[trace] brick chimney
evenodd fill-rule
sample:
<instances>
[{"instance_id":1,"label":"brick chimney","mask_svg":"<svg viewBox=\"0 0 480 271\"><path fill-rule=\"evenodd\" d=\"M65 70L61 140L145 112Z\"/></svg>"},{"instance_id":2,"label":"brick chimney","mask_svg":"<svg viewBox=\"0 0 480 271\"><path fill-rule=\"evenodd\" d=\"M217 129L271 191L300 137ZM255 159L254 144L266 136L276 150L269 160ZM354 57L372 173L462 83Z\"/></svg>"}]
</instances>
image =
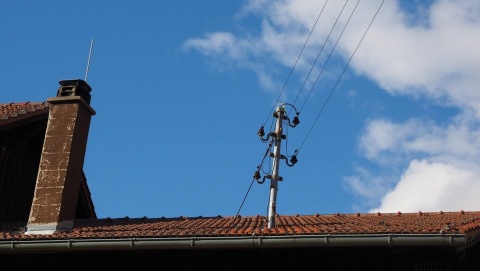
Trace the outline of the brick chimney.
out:
<instances>
[{"instance_id":1,"label":"brick chimney","mask_svg":"<svg viewBox=\"0 0 480 271\"><path fill-rule=\"evenodd\" d=\"M60 86L57 92L57 97L46 99L50 106L48 121L32 205L27 226L27 234L50 234L56 231L67 231L72 229L75 215L83 171L84 160L91 117L95 112L90 106L90 97L91 88L85 81L78 79L72 80L63 80L59 82Z\"/></svg>"}]
</instances>

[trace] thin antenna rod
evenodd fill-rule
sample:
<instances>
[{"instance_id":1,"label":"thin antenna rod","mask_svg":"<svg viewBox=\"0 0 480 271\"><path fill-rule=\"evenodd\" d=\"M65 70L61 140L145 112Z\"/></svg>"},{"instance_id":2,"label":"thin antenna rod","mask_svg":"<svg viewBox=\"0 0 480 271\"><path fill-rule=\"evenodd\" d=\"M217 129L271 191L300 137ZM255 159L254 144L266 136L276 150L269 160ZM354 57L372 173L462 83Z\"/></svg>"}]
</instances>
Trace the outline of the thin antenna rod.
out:
<instances>
[{"instance_id":1,"label":"thin antenna rod","mask_svg":"<svg viewBox=\"0 0 480 271\"><path fill-rule=\"evenodd\" d=\"M87 82L87 79L89 70L90 62L92 51L94 40L93 38L92 38L90 46L89 54L88 59L86 71L85 78L85 82Z\"/></svg>"}]
</instances>

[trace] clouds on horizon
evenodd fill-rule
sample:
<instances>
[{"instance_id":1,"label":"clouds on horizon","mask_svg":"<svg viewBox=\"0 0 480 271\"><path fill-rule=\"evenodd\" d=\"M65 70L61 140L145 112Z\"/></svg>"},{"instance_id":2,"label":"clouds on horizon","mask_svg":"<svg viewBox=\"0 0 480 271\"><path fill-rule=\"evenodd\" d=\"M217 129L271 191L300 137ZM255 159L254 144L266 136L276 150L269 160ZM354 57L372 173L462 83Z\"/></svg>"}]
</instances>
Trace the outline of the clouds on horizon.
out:
<instances>
[{"instance_id":1,"label":"clouds on horizon","mask_svg":"<svg viewBox=\"0 0 480 271\"><path fill-rule=\"evenodd\" d=\"M458 108L458 115L444 123L437 123L432 120L412 119L403 122L382 118L367 120L358 144L361 155L370 162L396 175L374 172L362 167L356 168L357 175L344 177L347 189L364 200L363 206L370 212L389 212L479 210L480 200L474 193L480 186L480 172L477 168L480 161L480 31L480 2L473 0L439 0L423 6L411 7L416 13L408 12L395 1L386 0L350 66L355 72L370 79L391 95L403 95L413 99L421 97L432 103ZM255 15L263 18L258 30L237 35L227 32L212 32L201 38L194 38L185 42L184 48L197 50L206 56L218 61L255 72L263 88L270 91L280 89L280 82L274 81L275 71L272 66L279 65L290 68L295 61L324 2L308 0L286 1L250 0L239 14L240 19ZM362 1L355 7L356 1L345 5L337 1L328 1L318 25L333 25L339 13L344 9L337 26L331 33L328 27L316 28L309 44L298 63L298 69L307 71L317 55L318 48L328 39L325 53L335 46L335 37L342 36L335 50L345 60L349 59L382 1ZM355 13L344 33L341 27L355 8ZM275 63L268 66L258 63Z\"/></svg>"}]
</instances>

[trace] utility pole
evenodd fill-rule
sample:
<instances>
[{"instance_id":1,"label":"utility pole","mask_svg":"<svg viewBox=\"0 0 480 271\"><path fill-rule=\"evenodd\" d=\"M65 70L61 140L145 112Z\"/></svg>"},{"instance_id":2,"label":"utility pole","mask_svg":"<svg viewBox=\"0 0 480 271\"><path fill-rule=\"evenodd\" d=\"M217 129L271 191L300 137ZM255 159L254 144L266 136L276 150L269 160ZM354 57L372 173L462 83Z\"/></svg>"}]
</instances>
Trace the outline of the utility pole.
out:
<instances>
[{"instance_id":1,"label":"utility pole","mask_svg":"<svg viewBox=\"0 0 480 271\"><path fill-rule=\"evenodd\" d=\"M269 145L262 161L255 172L253 178L260 184L264 183L266 178L271 180L267 219L268 224L268 228L274 228L276 224L275 222L277 197L278 183L279 181L283 181L283 177L279 175L280 160L285 159L287 166L292 167L298 162L297 157L298 149L296 149L289 162L286 156L281 154L281 141L287 137L283 133L283 122L289 126L287 127L296 127L300 122L298 117L299 113L292 104L284 103L275 109L273 116L276 120L275 131L268 133L266 138L264 138L265 133L263 124L258 131L257 134L262 142L269 142ZM268 153L272 159L272 174L266 174L262 179L260 172L264 160ZM285 105L291 106L295 111L296 116L291 121L286 112ZM271 150L272 144L274 146L273 153Z\"/></svg>"},{"instance_id":2,"label":"utility pole","mask_svg":"<svg viewBox=\"0 0 480 271\"><path fill-rule=\"evenodd\" d=\"M282 123L286 112L284 105L282 105L277 107L274 115L277 119L276 124L274 135L274 149L273 153L270 153L270 156L273 157L273 166L271 178L270 191L269 205L268 212L268 228L274 228L275 226L276 205L278 185L278 181L282 181L284 179L279 176L279 169L280 159L283 157L280 153L281 144L281 140L284 139Z\"/></svg>"}]
</instances>

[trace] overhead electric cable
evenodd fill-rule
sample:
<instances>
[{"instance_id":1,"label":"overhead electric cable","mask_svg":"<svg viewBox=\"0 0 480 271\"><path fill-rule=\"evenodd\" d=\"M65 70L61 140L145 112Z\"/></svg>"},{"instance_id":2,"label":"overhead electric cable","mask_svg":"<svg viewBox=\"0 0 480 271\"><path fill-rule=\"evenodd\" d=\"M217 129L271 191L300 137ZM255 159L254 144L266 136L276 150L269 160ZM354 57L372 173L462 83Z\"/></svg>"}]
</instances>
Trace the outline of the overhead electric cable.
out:
<instances>
[{"instance_id":1,"label":"overhead electric cable","mask_svg":"<svg viewBox=\"0 0 480 271\"><path fill-rule=\"evenodd\" d=\"M252 181L248 189L240 206L235 217L236 218L239 214L248 195L256 179L256 177L255 175L252 179ZM268 146L264 155L260 163L257 167L257 171L259 171L261 169L264 162L267 156L270 152L271 147L273 142L271 141Z\"/></svg>"},{"instance_id":2,"label":"overhead electric cable","mask_svg":"<svg viewBox=\"0 0 480 271\"><path fill-rule=\"evenodd\" d=\"M311 35L314 30L321 15L328 1L329 0L327 0L323 6L312 28L295 62L280 92L267 117L263 125L265 125L268 120L274 111L279 100L294 70L309 40Z\"/></svg>"},{"instance_id":3,"label":"overhead electric cable","mask_svg":"<svg viewBox=\"0 0 480 271\"><path fill-rule=\"evenodd\" d=\"M235 216L235 218L237 218L240 212L242 207L245 202L248 195L252 187L254 182L255 182L255 179L253 178L251 183L248 189L240 206Z\"/></svg>"},{"instance_id":4,"label":"overhead electric cable","mask_svg":"<svg viewBox=\"0 0 480 271\"><path fill-rule=\"evenodd\" d=\"M331 29L318 54L310 69L310 70L305 79L301 87L298 92L296 97L293 103L294 106L299 97L305 85L309 78L311 73L313 70L315 66L317 61L318 61L319 57L323 51L325 46L331 35L337 23L343 12L345 7L348 2L348 0L344 3L344 4L339 14L336 19L336 20ZM326 62L325 62L323 67L324 67L325 67ZM322 72L323 70L324 69L322 67Z\"/></svg>"},{"instance_id":5,"label":"overhead electric cable","mask_svg":"<svg viewBox=\"0 0 480 271\"><path fill-rule=\"evenodd\" d=\"M236 214L235 219L239 217L240 212L253 185L255 180L260 184L264 183L266 178L271 180L270 189L270 194L267 219L269 228L274 227L275 223L276 208L277 182L283 180L279 173L279 164L280 159L285 159L286 164L291 167L298 163L297 155L299 151L303 146L311 133L319 118L338 85L351 61L356 53L363 40L380 10L385 0L382 0L382 2L346 64L324 103L316 117L316 118L299 147L292 156L290 160L280 153L280 147L282 139L288 138L283 133L282 125L285 121L286 127L296 127L300 122L298 117L299 113L293 104L285 103L278 107L273 115L276 119L276 125L275 132L265 133L264 127L268 120L267 118L257 133L261 141L265 143L269 141L269 144L260 164L258 165L253 177L253 179ZM314 87L336 47L359 4L360 0L358 0L336 41L329 55L324 64L320 73L314 82L302 106L301 111L312 92ZM349 0L346 0L341 11L313 65L299 93L299 95L304 86L306 81L309 77L313 68L330 36L333 31ZM317 19L308 37L294 66L287 79L275 103L277 103L302 53L323 10L323 7ZM263 165L268 154L273 160L273 173L269 174L264 172L265 176L261 176L260 171L264 170ZM295 110L296 115L291 122L285 109L285 105L292 106ZM275 143L275 151L271 153L272 144ZM285 146L288 153L287 141L285 140Z\"/></svg>"},{"instance_id":6,"label":"overhead electric cable","mask_svg":"<svg viewBox=\"0 0 480 271\"><path fill-rule=\"evenodd\" d=\"M382 1L379 7L373 17L370 23L364 33L361 39L357 45L354 51L350 57L343 70L340 76L336 82L329 95L324 103L315 120L303 141L298 149L298 151L302 148L305 142L311 133L320 116L333 93L346 70L353 57L357 51L364 38L369 30L372 24L380 10L385 0L382 0Z\"/></svg>"},{"instance_id":7,"label":"overhead electric cable","mask_svg":"<svg viewBox=\"0 0 480 271\"><path fill-rule=\"evenodd\" d=\"M351 13L341 32L338 37L327 58L320 72L312 85L308 94L299 110L300 112L302 111L305 104L309 98L318 80L323 73L325 67L337 46L345 30L358 6L360 0L358 0L357 3Z\"/></svg>"}]
</instances>

